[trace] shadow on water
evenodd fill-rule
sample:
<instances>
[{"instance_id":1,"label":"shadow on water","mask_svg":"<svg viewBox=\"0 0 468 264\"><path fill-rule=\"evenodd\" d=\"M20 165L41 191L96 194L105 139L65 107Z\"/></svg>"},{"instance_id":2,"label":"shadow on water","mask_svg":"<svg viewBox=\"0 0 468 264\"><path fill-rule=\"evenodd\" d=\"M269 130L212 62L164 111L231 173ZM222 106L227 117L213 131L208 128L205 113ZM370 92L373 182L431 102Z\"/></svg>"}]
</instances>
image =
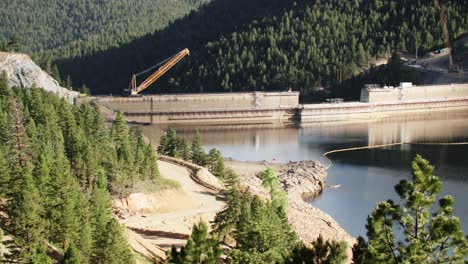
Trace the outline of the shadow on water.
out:
<instances>
[{"instance_id":1,"label":"shadow on water","mask_svg":"<svg viewBox=\"0 0 468 264\"><path fill-rule=\"evenodd\" d=\"M444 170L444 168L451 167L455 170L458 169L466 168L468 164L468 145L451 146L413 145L403 145L377 149L359 150L348 152L335 153L328 157L335 162L363 166L387 168L395 170L408 170L412 160L418 153L426 159L430 161L436 168L436 173ZM459 181L468 182L467 175L452 174L446 175L444 172L440 177Z\"/></svg>"}]
</instances>

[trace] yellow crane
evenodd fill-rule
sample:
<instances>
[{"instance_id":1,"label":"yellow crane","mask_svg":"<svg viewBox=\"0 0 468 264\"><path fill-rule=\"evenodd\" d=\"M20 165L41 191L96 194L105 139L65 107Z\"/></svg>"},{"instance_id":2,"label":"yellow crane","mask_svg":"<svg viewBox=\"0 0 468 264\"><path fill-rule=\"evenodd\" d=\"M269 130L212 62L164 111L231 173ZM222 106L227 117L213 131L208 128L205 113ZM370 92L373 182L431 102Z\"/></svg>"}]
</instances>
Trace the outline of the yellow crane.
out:
<instances>
[{"instance_id":1,"label":"yellow crane","mask_svg":"<svg viewBox=\"0 0 468 264\"><path fill-rule=\"evenodd\" d=\"M189 50L186 48L174 55L151 67L139 73L133 75L130 84L128 88L124 90L124 93L131 96L136 96L142 91L146 89L177 63L183 58L187 55L189 55ZM136 79L139 75L144 74L157 68L157 70L153 73L139 85L137 87L137 83Z\"/></svg>"}]
</instances>

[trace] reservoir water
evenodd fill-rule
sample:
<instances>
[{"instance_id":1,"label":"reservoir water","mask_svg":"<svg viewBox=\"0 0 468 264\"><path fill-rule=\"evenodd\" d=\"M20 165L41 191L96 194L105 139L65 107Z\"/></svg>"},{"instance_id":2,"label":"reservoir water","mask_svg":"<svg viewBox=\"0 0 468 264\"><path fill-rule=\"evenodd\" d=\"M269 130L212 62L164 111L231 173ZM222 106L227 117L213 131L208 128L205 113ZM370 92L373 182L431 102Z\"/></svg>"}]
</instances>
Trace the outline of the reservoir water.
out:
<instances>
[{"instance_id":1,"label":"reservoir water","mask_svg":"<svg viewBox=\"0 0 468 264\"><path fill-rule=\"evenodd\" d=\"M190 138L196 129L200 130L202 143L206 149L217 148L227 157L239 160L250 161L286 162L304 160L318 160L326 165L328 161L323 157L324 153L331 150L371 145L389 144L399 142L423 143L456 142L468 142L468 112L446 112L427 115L383 119L376 121L367 121L343 123L326 123L304 124L299 127L280 125L224 126L175 127L179 133ZM411 178L410 163L416 154L420 154L436 167L434 174L440 177L443 183L442 195L451 194L455 199L455 213L460 219L464 232L468 233L468 207L466 203L468 199L468 145L425 145L406 144L396 146L336 153L329 156L333 163L328 172L327 184L341 186L337 188L327 188L317 197L312 197L307 201L329 214L353 236L364 235L367 216L379 201L390 199L398 200L393 188L400 180ZM145 126L142 131L155 142L159 139L161 127Z\"/></svg>"}]
</instances>

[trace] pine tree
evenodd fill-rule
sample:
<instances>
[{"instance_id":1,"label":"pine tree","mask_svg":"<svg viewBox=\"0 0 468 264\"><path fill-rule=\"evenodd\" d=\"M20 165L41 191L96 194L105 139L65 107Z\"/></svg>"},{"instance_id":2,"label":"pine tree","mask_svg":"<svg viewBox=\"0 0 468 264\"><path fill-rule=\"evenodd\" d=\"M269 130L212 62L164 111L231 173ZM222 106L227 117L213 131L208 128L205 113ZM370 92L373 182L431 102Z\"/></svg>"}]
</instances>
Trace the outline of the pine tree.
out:
<instances>
[{"instance_id":1,"label":"pine tree","mask_svg":"<svg viewBox=\"0 0 468 264\"><path fill-rule=\"evenodd\" d=\"M90 89L84 84L80 87L79 92L82 94L90 95L91 93L90 94Z\"/></svg>"},{"instance_id":2,"label":"pine tree","mask_svg":"<svg viewBox=\"0 0 468 264\"><path fill-rule=\"evenodd\" d=\"M52 264L54 263L52 259L48 256L46 250L44 249L39 249L33 256L31 260L31 263L34 264Z\"/></svg>"},{"instance_id":3,"label":"pine tree","mask_svg":"<svg viewBox=\"0 0 468 264\"><path fill-rule=\"evenodd\" d=\"M76 247L72 242L68 247L64 255L63 262L63 264L81 264L81 258L80 253Z\"/></svg>"},{"instance_id":4,"label":"pine tree","mask_svg":"<svg viewBox=\"0 0 468 264\"><path fill-rule=\"evenodd\" d=\"M79 221L80 217L79 213L80 213L78 201L81 194L80 189L75 178L73 178L68 160L63 155L63 147L61 152L57 153L54 161L51 166L50 173L50 178L54 180L50 180L50 192L48 195L47 199L50 203L46 205L47 217L50 221L49 229L50 239L54 242L59 244L65 250L68 246L69 243L74 241L78 238L80 227Z\"/></svg>"},{"instance_id":5,"label":"pine tree","mask_svg":"<svg viewBox=\"0 0 468 264\"><path fill-rule=\"evenodd\" d=\"M0 146L0 199L5 199L8 194L8 192L10 181L10 174L7 161L6 160L3 153L3 148L4 147Z\"/></svg>"},{"instance_id":6,"label":"pine tree","mask_svg":"<svg viewBox=\"0 0 468 264\"><path fill-rule=\"evenodd\" d=\"M354 245L352 250L353 254L353 262L354 264L367 263L367 250L368 246L366 242L363 237L359 236L357 240L357 243Z\"/></svg>"},{"instance_id":7,"label":"pine tree","mask_svg":"<svg viewBox=\"0 0 468 264\"><path fill-rule=\"evenodd\" d=\"M56 64L52 66L51 73L50 73L52 78L53 78L57 81L59 85L62 85L62 81L60 75L57 65Z\"/></svg>"},{"instance_id":8,"label":"pine tree","mask_svg":"<svg viewBox=\"0 0 468 264\"><path fill-rule=\"evenodd\" d=\"M225 171L224 161L223 159L220 151L214 148L210 150L208 156L206 165L209 171L214 174L217 178L223 179L225 175Z\"/></svg>"},{"instance_id":9,"label":"pine tree","mask_svg":"<svg viewBox=\"0 0 468 264\"><path fill-rule=\"evenodd\" d=\"M81 261L82 264L90 263L90 259L92 254L93 246L93 234L91 218L90 207L90 203L87 197L83 195L79 195L77 202L77 214L79 217L79 230L78 237L73 243L76 247L79 252Z\"/></svg>"},{"instance_id":10,"label":"pine tree","mask_svg":"<svg viewBox=\"0 0 468 264\"><path fill-rule=\"evenodd\" d=\"M441 191L442 183L433 173L434 167L428 161L417 155L412 163L412 182L403 180L394 187L402 202L399 206L391 200L379 203L369 217L366 227L369 240L368 252L370 261L384 263L463 263L468 255L468 244L461 228L459 218L453 215L454 198L448 195L439 200L439 207L436 212L432 207L436 199L437 194ZM395 226L401 227L403 234L395 235ZM401 237L405 238L404 242L397 239Z\"/></svg>"},{"instance_id":11,"label":"pine tree","mask_svg":"<svg viewBox=\"0 0 468 264\"><path fill-rule=\"evenodd\" d=\"M196 164L201 166L205 166L207 161L207 156L202 147L200 138L200 134L198 130L197 130L193 139L191 147L191 158L192 162Z\"/></svg>"},{"instance_id":12,"label":"pine tree","mask_svg":"<svg viewBox=\"0 0 468 264\"><path fill-rule=\"evenodd\" d=\"M145 153L144 155L145 159L145 163L147 176L150 180L154 180L160 176L160 175L157 162L158 156L157 158L155 150L151 144L148 144L145 149Z\"/></svg>"},{"instance_id":13,"label":"pine tree","mask_svg":"<svg viewBox=\"0 0 468 264\"><path fill-rule=\"evenodd\" d=\"M174 247L171 251L166 262L167 263L181 264L190 263L213 264L217 263L221 254L221 250L219 246L216 238L209 237L207 225L202 221L193 226L192 233L185 246L184 245L178 253Z\"/></svg>"},{"instance_id":14,"label":"pine tree","mask_svg":"<svg viewBox=\"0 0 468 264\"><path fill-rule=\"evenodd\" d=\"M181 158L184 160L189 161L190 159L190 150L189 146L185 137L182 137L180 140L180 146L179 146Z\"/></svg>"},{"instance_id":15,"label":"pine tree","mask_svg":"<svg viewBox=\"0 0 468 264\"><path fill-rule=\"evenodd\" d=\"M179 147L179 139L178 137L175 129L170 128L167 132L167 138L168 138L166 150L167 155L172 157L179 158L181 155Z\"/></svg>"},{"instance_id":16,"label":"pine tree","mask_svg":"<svg viewBox=\"0 0 468 264\"><path fill-rule=\"evenodd\" d=\"M11 88L9 87L8 83L8 79L7 74L5 70L3 70L0 76L0 98L6 97L7 96L11 96L12 94Z\"/></svg>"},{"instance_id":17,"label":"pine tree","mask_svg":"<svg viewBox=\"0 0 468 264\"><path fill-rule=\"evenodd\" d=\"M73 85L70 75L67 75L67 77L64 84L65 88L70 89L68 90L73 90L72 85Z\"/></svg>"},{"instance_id":18,"label":"pine tree","mask_svg":"<svg viewBox=\"0 0 468 264\"><path fill-rule=\"evenodd\" d=\"M95 254L94 258L93 263L100 264L128 264L135 263L134 259L128 244L123 235L123 231L121 227L117 221L112 218L107 224L104 231L103 236L98 239L100 240L99 247L95 249Z\"/></svg>"},{"instance_id":19,"label":"pine tree","mask_svg":"<svg viewBox=\"0 0 468 264\"><path fill-rule=\"evenodd\" d=\"M117 116L112 125L111 135L116 148L118 160L124 163L128 166L128 165L133 163L131 155L130 147L129 132L127 124L125 118L120 111Z\"/></svg>"},{"instance_id":20,"label":"pine tree","mask_svg":"<svg viewBox=\"0 0 468 264\"><path fill-rule=\"evenodd\" d=\"M112 125L111 134L112 141L115 147L116 156L116 160L111 159L110 162L116 162L116 166L111 179L111 183L115 191L124 194L129 187L132 187L133 182L133 178L135 171L134 162L134 158L132 154L132 149L130 144L129 131L126 121L122 113L118 113L117 116Z\"/></svg>"},{"instance_id":21,"label":"pine tree","mask_svg":"<svg viewBox=\"0 0 468 264\"><path fill-rule=\"evenodd\" d=\"M228 253L234 262L247 263L274 263L283 262L293 248L297 240L296 236L289 225L284 211L280 211L269 203L263 202L257 195L247 203L248 204L241 207L241 217L234 233L234 237L236 241L236 248Z\"/></svg>"},{"instance_id":22,"label":"pine tree","mask_svg":"<svg viewBox=\"0 0 468 264\"><path fill-rule=\"evenodd\" d=\"M246 199L237 189L229 189L226 194L226 202L227 204L225 209L221 211L216 214L213 226L213 233L217 235L222 241L227 241L233 237L233 231L236 230L238 222L240 221L242 211L241 207L246 204L242 201Z\"/></svg>"},{"instance_id":23,"label":"pine tree","mask_svg":"<svg viewBox=\"0 0 468 264\"><path fill-rule=\"evenodd\" d=\"M347 252L346 254L347 247L346 242L325 241L320 234L319 237L314 241L310 247L306 247L302 242L298 243L292 251L289 257L286 262L288 264L298 263L311 264L321 263L326 264L342 264L347 263Z\"/></svg>"},{"instance_id":24,"label":"pine tree","mask_svg":"<svg viewBox=\"0 0 468 264\"><path fill-rule=\"evenodd\" d=\"M278 176L276 175L271 167L267 167L267 169L261 174L262 184L265 188L269 189L272 203L273 206L277 208L281 207L285 209L287 205L287 200L286 195L280 186L280 182Z\"/></svg>"},{"instance_id":25,"label":"pine tree","mask_svg":"<svg viewBox=\"0 0 468 264\"><path fill-rule=\"evenodd\" d=\"M7 204L7 211L12 221L7 230L9 234L14 234L14 244L9 248L12 254L12 258L18 260L27 262L32 260L37 250L42 247L42 243L45 223L41 216L43 208L36 202L40 200L39 194L35 186L32 176L32 166L28 161L22 168L18 164L14 165L12 176L12 191Z\"/></svg>"},{"instance_id":26,"label":"pine tree","mask_svg":"<svg viewBox=\"0 0 468 264\"><path fill-rule=\"evenodd\" d=\"M227 240L232 238L233 232L237 227L237 223L238 223L241 216L241 209L247 199L245 196L247 194L242 194L239 190L239 182L238 175L230 168L226 168L226 174L225 183L227 190L225 194L226 200L226 205L225 209L217 213L213 225L213 233L217 235L220 239L222 241L226 242Z\"/></svg>"}]
</instances>

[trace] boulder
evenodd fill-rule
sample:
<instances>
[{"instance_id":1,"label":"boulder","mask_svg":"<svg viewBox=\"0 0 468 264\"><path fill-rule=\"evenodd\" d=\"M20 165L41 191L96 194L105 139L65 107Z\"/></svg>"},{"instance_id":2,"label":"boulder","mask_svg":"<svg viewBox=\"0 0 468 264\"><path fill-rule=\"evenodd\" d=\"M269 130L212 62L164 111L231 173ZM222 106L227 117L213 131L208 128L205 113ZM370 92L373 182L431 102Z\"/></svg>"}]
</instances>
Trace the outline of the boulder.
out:
<instances>
[{"instance_id":1,"label":"boulder","mask_svg":"<svg viewBox=\"0 0 468 264\"><path fill-rule=\"evenodd\" d=\"M8 77L10 87L16 86L26 88L31 88L34 84L38 87L56 94L60 97L66 99L69 103L73 104L75 99L79 94L78 92L69 90L60 86L57 81L50 76L37 65L36 65L28 55L19 53L0 52L0 72L5 71Z\"/></svg>"}]
</instances>

